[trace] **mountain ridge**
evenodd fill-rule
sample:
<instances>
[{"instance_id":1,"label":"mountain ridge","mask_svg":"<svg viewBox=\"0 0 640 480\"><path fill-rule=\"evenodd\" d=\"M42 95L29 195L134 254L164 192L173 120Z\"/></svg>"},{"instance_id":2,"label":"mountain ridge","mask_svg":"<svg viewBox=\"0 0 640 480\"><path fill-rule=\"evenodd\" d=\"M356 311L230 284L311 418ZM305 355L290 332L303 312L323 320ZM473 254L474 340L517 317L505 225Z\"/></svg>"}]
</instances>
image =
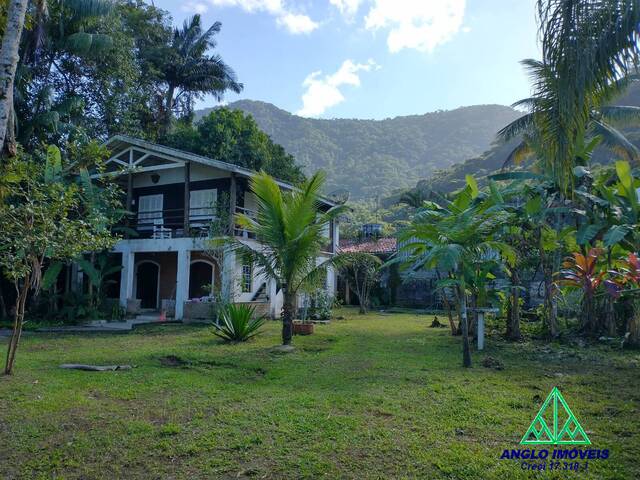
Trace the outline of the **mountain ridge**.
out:
<instances>
[{"instance_id":1,"label":"mountain ridge","mask_svg":"<svg viewBox=\"0 0 640 480\"><path fill-rule=\"evenodd\" d=\"M327 171L327 191L348 189L353 198L373 198L390 194L396 190L412 187L418 181L429 177L435 172L480 155L491 147L498 130L523 114L510 107L494 104L469 106L420 114L392 117L380 120L339 118L331 119L319 119L300 117L267 102L251 100L239 100L226 106L252 115L261 129L292 154L307 173L320 169ZM196 120L219 106L196 111Z\"/></svg>"}]
</instances>

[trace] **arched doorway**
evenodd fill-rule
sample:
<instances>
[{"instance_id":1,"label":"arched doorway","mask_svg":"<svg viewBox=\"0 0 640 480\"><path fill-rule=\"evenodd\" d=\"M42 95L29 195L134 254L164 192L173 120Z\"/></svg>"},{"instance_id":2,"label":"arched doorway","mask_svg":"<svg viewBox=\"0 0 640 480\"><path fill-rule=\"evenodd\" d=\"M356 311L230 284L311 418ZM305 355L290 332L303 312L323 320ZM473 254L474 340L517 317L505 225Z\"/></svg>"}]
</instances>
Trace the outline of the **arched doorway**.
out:
<instances>
[{"instance_id":1,"label":"arched doorway","mask_svg":"<svg viewBox=\"0 0 640 480\"><path fill-rule=\"evenodd\" d=\"M190 268L189 289L189 298L197 298L209 295L213 292L213 288L215 281L215 268L214 263L204 260L195 260L191 262Z\"/></svg>"},{"instance_id":2,"label":"arched doorway","mask_svg":"<svg viewBox=\"0 0 640 480\"><path fill-rule=\"evenodd\" d=\"M141 308L150 308L155 309L159 308L159 293L160 271L160 264L149 260L144 260L137 264L136 269L135 294L135 298L141 300Z\"/></svg>"}]
</instances>

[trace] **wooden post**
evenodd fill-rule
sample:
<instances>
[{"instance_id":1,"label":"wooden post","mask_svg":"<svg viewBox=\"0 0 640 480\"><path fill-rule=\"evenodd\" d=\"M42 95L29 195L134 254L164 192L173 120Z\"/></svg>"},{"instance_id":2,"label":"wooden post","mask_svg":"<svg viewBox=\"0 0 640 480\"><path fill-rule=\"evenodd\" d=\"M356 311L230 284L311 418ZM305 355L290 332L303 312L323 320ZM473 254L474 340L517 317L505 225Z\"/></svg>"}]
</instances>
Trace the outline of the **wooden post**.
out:
<instances>
[{"instance_id":1,"label":"wooden post","mask_svg":"<svg viewBox=\"0 0 640 480\"><path fill-rule=\"evenodd\" d=\"M184 219L183 223L184 233L184 237L188 237L189 235L190 221L189 223L190 211L190 162L185 162L184 173Z\"/></svg>"},{"instance_id":2,"label":"wooden post","mask_svg":"<svg viewBox=\"0 0 640 480\"><path fill-rule=\"evenodd\" d=\"M236 175L232 171L230 179L229 205L229 214L230 216L229 221L229 225L230 235L235 235L235 220L237 193L237 188Z\"/></svg>"}]
</instances>

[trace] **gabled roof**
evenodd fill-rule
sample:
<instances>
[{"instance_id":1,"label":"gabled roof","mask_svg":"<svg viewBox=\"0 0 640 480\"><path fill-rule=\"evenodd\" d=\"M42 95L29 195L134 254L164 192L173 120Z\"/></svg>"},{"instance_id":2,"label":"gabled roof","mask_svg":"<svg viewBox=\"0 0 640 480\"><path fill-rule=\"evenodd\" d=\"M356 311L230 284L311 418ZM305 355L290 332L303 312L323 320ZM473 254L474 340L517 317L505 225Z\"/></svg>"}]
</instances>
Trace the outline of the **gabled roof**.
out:
<instances>
[{"instance_id":1,"label":"gabled roof","mask_svg":"<svg viewBox=\"0 0 640 480\"><path fill-rule=\"evenodd\" d=\"M116 162L124 166L127 163L117 158L132 147L136 147L145 151L154 156L172 163L178 163L180 167L186 162L192 162L222 170L231 172L248 178L255 177L256 171L229 163L158 144L144 140L124 135L115 135L103 144L111 151L113 155L107 162ZM277 184L282 188L289 190L295 189L296 187L284 181L276 179ZM336 202L323 197L321 201L330 206L337 206Z\"/></svg>"}]
</instances>

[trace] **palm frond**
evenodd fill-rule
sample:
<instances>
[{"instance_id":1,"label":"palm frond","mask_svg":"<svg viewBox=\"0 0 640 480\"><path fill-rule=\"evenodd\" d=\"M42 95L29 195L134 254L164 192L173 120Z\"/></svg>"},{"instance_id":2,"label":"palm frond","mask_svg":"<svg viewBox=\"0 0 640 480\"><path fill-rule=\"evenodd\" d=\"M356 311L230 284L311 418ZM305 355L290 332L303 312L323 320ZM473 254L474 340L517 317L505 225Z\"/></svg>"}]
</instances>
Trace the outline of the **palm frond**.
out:
<instances>
[{"instance_id":1,"label":"palm frond","mask_svg":"<svg viewBox=\"0 0 640 480\"><path fill-rule=\"evenodd\" d=\"M602 137L602 143L606 145L612 150L632 162L638 163L640 157L640 153L636 147L618 130L602 121L592 120L590 127L592 134Z\"/></svg>"}]
</instances>

